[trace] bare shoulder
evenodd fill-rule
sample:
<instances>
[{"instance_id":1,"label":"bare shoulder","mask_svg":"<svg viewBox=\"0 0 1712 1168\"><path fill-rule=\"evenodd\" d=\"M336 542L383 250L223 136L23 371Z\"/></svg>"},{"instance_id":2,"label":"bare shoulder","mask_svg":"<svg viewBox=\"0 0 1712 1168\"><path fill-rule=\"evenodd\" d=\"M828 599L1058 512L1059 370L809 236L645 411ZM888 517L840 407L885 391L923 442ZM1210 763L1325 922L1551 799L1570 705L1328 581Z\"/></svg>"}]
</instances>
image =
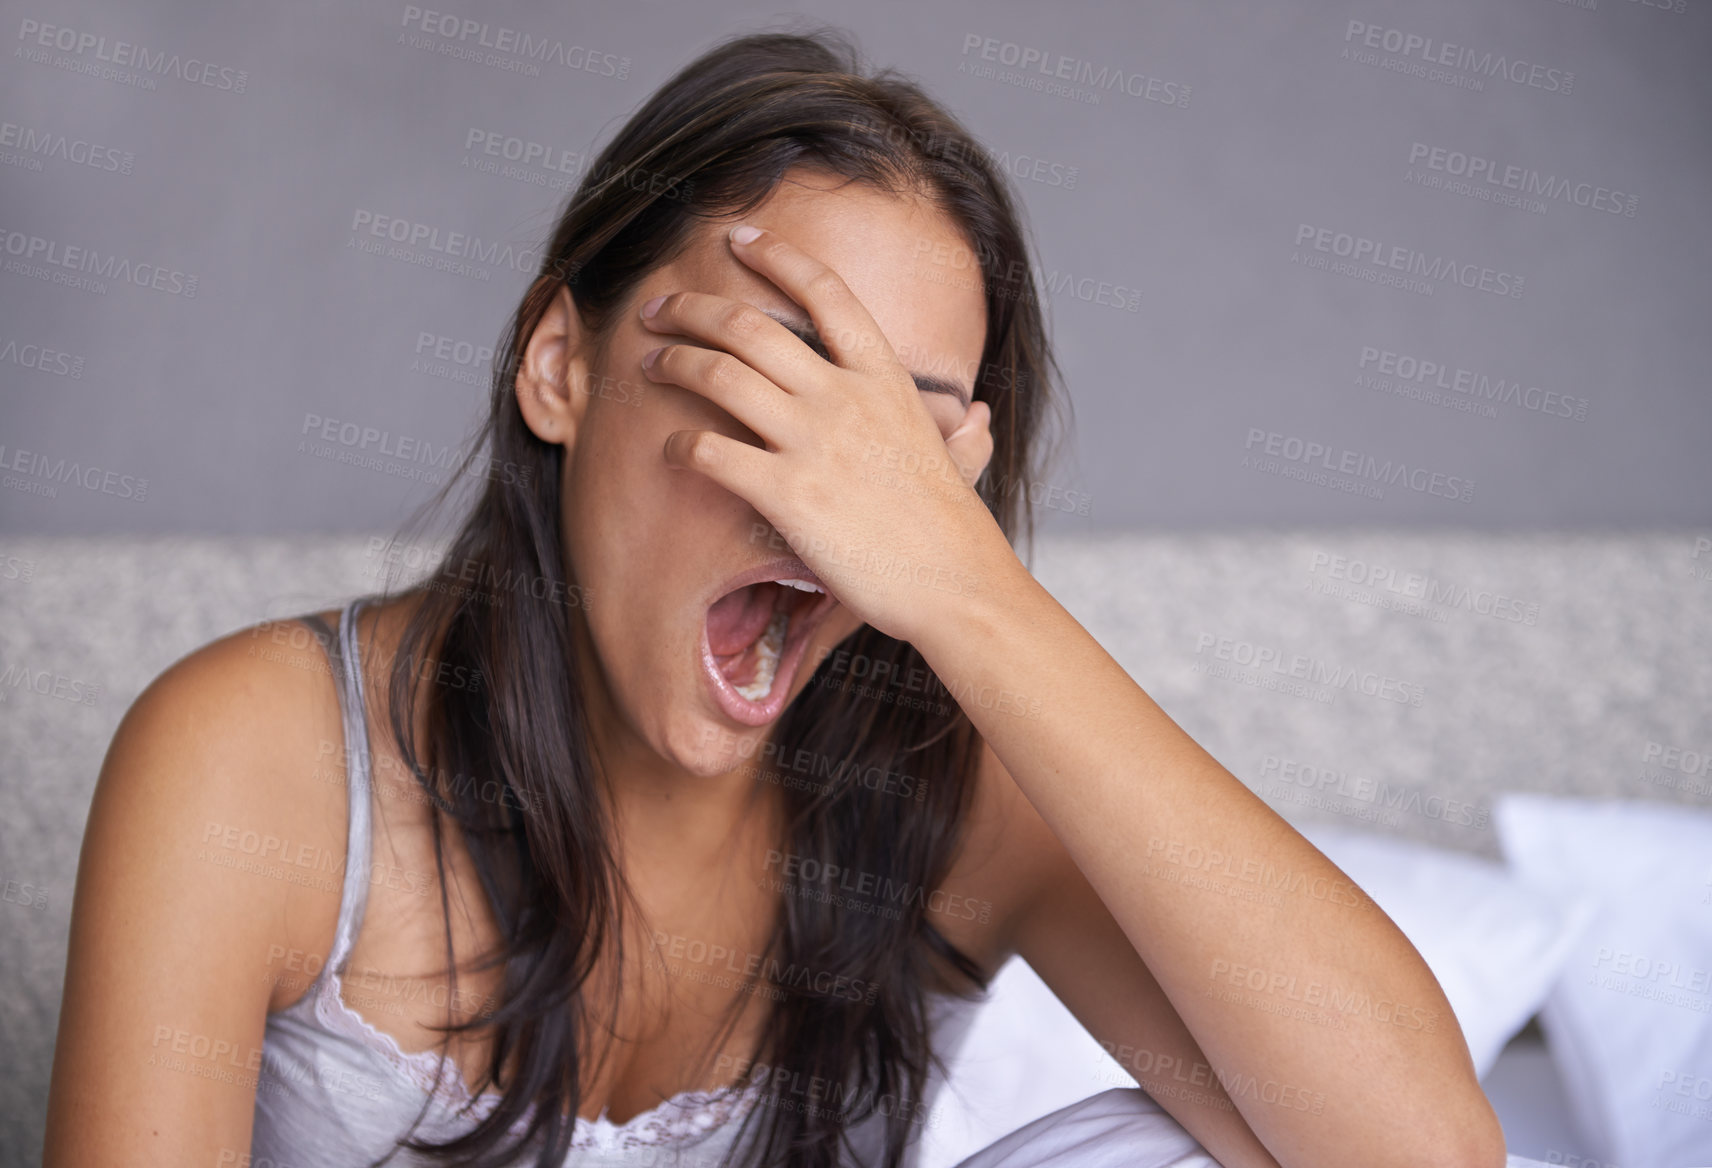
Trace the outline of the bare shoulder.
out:
<instances>
[{"instance_id":1,"label":"bare shoulder","mask_svg":"<svg viewBox=\"0 0 1712 1168\"><path fill-rule=\"evenodd\" d=\"M120 847L142 847L157 859L176 855L204 879L230 889L224 902L247 919L241 923L218 921L219 929L265 930L266 965L282 965L274 951L313 936L330 937L338 914L347 827L340 704L327 649L312 627L294 618L261 621L216 639L177 660L152 681L121 719L98 782L88 830L113 828ZM271 1009L295 999L289 975L262 977ZM336 637L339 613L319 613Z\"/></svg>"},{"instance_id":2,"label":"bare shoulder","mask_svg":"<svg viewBox=\"0 0 1712 1168\"><path fill-rule=\"evenodd\" d=\"M328 741L339 743L339 710L321 643L298 622L263 622L199 647L161 672L128 707L107 750L89 810L75 887L64 993L49 1102L46 1163L215 1161L224 1148L247 1148L266 1013L280 989L269 977L294 933L330 933L337 914L339 881L322 884L305 873L343 865L344 789L316 779L315 769Z\"/></svg>"},{"instance_id":3,"label":"bare shoulder","mask_svg":"<svg viewBox=\"0 0 1712 1168\"><path fill-rule=\"evenodd\" d=\"M964 830L964 842L944 888L976 905L974 917L943 930L992 975L1017 949L1019 927L1027 912L1076 868L1073 860L988 744L983 739L976 788Z\"/></svg>"},{"instance_id":4,"label":"bare shoulder","mask_svg":"<svg viewBox=\"0 0 1712 1168\"><path fill-rule=\"evenodd\" d=\"M241 761L218 801L197 819L198 842L207 862L243 875L264 901L284 904L278 926L269 932L266 976L270 1011L294 1002L309 985L299 953L323 955L330 945L341 901L349 817L344 734L338 684L323 633L301 620L289 618L258 622L211 643L191 656L208 655L191 704L204 703L221 729L212 750ZM338 638L339 611L318 613L331 639Z\"/></svg>"}]
</instances>

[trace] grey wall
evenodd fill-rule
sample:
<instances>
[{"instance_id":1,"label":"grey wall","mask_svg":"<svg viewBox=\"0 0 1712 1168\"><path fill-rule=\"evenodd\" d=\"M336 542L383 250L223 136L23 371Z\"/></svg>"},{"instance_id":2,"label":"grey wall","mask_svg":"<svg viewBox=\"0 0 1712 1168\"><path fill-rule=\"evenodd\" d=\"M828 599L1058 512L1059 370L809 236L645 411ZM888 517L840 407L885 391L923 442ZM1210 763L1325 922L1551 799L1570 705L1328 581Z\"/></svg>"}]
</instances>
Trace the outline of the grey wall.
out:
<instances>
[{"instance_id":1,"label":"grey wall","mask_svg":"<svg viewBox=\"0 0 1712 1168\"><path fill-rule=\"evenodd\" d=\"M327 461L299 449L310 414L445 445L476 421L484 371L419 349L490 346L531 275L530 258L585 157L671 72L718 37L795 11L844 25L873 59L916 75L1012 165L1030 218L1077 419L1077 443L1040 498L1055 526L1369 525L1504 528L1712 524L1709 361L1712 0L1640 0L1130 4L820 3L789 10L724 3L457 3L433 10L558 43L577 69L501 53L491 63L459 57L482 40L427 32L406 3L153 5L6 3L0 147L0 528L16 533L368 531L393 527L429 490L409 475ZM457 274L355 249L361 216L388 216L516 249ZM543 145L566 168L491 174L468 142L481 133ZM1348 489L1361 481L1291 458L1300 446L1310 462L1409 470L1374 498ZM1447 189L1472 157L1502 181ZM1079 94L1046 91L1043 70L1084 75ZM1340 256L1364 239L1384 262Z\"/></svg>"}]
</instances>

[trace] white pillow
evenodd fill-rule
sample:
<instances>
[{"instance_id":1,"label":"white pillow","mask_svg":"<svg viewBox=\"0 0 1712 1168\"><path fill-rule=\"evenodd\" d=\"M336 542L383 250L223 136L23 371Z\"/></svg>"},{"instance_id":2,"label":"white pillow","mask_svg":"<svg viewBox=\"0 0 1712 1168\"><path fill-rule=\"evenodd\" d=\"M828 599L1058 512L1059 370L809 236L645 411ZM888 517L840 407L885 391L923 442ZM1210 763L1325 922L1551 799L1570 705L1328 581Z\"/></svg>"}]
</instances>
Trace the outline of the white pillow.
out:
<instances>
[{"instance_id":1,"label":"white pillow","mask_svg":"<svg viewBox=\"0 0 1712 1168\"><path fill-rule=\"evenodd\" d=\"M1497 802L1494 813L1502 849L1516 873L1552 896L1592 898L1599 907L1542 1011L1542 1024L1589 1149L1602 1160L1644 1168L1676 1168L1712 1164L1712 813L1676 804L1507 795Z\"/></svg>"},{"instance_id":2,"label":"white pillow","mask_svg":"<svg viewBox=\"0 0 1712 1168\"><path fill-rule=\"evenodd\" d=\"M1115 1087L1134 1087L1136 1081L1086 1030L1025 961L1013 956L994 977L987 1002L977 1010L960 1050L948 1061L949 1075L931 1109L922 1135L919 1168L948 1168L1014 1130L1049 1113Z\"/></svg>"},{"instance_id":3,"label":"white pillow","mask_svg":"<svg viewBox=\"0 0 1712 1168\"><path fill-rule=\"evenodd\" d=\"M1312 823L1292 825L1368 893L1413 944L1439 982L1463 1030L1477 1074L1483 1079L1508 1041L1538 1011L1570 955L1572 943L1591 915L1591 905L1544 894L1525 884L1499 864L1474 856L1364 831Z\"/></svg>"}]
</instances>

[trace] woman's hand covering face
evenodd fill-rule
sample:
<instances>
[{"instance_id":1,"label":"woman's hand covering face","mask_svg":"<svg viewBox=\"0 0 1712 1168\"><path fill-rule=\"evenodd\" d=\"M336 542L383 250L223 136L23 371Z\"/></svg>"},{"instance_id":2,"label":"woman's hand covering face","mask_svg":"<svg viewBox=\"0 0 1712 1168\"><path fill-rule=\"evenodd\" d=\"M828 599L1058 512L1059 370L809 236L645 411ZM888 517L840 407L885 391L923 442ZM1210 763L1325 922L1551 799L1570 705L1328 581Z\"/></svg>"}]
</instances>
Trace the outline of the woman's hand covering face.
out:
<instances>
[{"instance_id":1,"label":"woman's hand covering face","mask_svg":"<svg viewBox=\"0 0 1712 1168\"><path fill-rule=\"evenodd\" d=\"M773 231L759 231L745 243L732 232L732 252L806 310L809 320L791 327L749 303L697 291L675 291L643 305L643 324L656 332L693 337L702 344L666 344L643 359L646 375L704 396L762 439L764 448L707 429L671 433L662 451L668 464L704 475L747 501L850 611L885 634L909 640L958 597L974 595L984 574L1015 559L1004 534L973 487L993 451L989 409L983 401L965 405L964 390L953 382L911 376L871 315L837 272ZM944 434L923 399L923 389L953 397L962 421ZM804 341L817 336L828 361Z\"/></svg>"}]
</instances>

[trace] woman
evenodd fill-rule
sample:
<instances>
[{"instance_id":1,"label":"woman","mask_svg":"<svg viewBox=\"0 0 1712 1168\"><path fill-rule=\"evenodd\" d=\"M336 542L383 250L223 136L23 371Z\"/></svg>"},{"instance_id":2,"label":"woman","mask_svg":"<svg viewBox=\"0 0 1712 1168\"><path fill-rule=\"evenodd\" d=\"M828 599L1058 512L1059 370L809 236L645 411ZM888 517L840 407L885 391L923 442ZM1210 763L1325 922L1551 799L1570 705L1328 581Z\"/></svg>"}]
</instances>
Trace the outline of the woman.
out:
<instances>
[{"instance_id":1,"label":"woman","mask_svg":"<svg viewBox=\"0 0 1712 1168\"><path fill-rule=\"evenodd\" d=\"M969 1162L1093 1163L1052 1143L1074 1120L1107 1122L1103 1153L1129 1163L1169 1125L1174 1159L1200 1146L1227 1167L1502 1163L1502 1140L1446 1001L1414 949L1358 889L1182 732L1030 576L1014 552L1054 378L1024 237L1003 179L960 125L903 78L862 75L849 45L828 34L737 37L684 68L629 121L572 198L501 344L488 427L465 465L486 482L444 559L425 583L224 638L168 668L126 713L102 770L81 859L47 1140L49 1165L402 1163L908 1164L948 1052L990 976L1018 952L1140 1082L1034 1125Z\"/></svg>"}]
</instances>

